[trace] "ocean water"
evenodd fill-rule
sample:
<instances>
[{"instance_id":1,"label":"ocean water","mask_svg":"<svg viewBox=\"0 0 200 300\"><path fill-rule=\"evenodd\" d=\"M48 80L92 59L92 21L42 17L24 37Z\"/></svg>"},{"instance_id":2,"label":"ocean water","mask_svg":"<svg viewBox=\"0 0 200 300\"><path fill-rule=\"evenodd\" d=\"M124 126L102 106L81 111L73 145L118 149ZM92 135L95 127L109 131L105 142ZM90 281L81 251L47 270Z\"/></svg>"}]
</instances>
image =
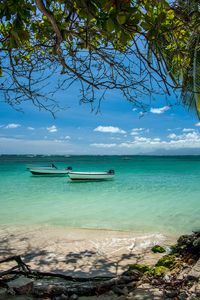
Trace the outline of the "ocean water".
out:
<instances>
[{"instance_id":1,"label":"ocean water","mask_svg":"<svg viewBox=\"0 0 200 300\"><path fill-rule=\"evenodd\" d=\"M170 156L166 157L136 156L34 156L2 156L0 158L0 225L12 226L16 225L46 225L79 228L89 228L133 231L140 233L160 233L176 235L200 229L200 156ZM116 173L115 180L107 182L69 182L66 177L51 177L33 176L26 168L27 164L45 165L49 162L53 162L60 168L72 166L74 171L102 171L110 169L114 169Z\"/></svg>"}]
</instances>

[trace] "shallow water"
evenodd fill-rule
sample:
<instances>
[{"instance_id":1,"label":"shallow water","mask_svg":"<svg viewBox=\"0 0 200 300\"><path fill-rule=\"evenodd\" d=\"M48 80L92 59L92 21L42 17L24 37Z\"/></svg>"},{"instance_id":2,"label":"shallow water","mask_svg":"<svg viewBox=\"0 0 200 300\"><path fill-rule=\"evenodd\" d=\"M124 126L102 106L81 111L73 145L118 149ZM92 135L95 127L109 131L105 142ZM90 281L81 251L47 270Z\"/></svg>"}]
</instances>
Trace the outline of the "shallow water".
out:
<instances>
[{"instance_id":1,"label":"shallow water","mask_svg":"<svg viewBox=\"0 0 200 300\"><path fill-rule=\"evenodd\" d=\"M150 233L155 232L174 234L186 233L200 228L200 156L155 157L139 156L72 156L68 157L38 156L33 157L23 156L0 156L0 225L39 225L44 224L56 226L63 226L79 228L91 228L121 230ZM59 167L72 166L74 171L102 171L110 169L114 169L116 173L115 180L107 182L69 182L66 177L49 177L33 176L26 169L27 164L44 165L48 162L53 162Z\"/></svg>"}]
</instances>

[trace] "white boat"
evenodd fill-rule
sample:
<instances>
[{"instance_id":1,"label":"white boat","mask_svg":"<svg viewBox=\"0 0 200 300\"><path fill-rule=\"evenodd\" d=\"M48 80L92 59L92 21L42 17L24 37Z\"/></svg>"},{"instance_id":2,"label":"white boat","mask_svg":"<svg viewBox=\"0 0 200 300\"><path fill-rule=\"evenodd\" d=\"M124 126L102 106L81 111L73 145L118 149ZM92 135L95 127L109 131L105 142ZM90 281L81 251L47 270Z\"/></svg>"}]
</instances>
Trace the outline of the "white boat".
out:
<instances>
[{"instance_id":1,"label":"white boat","mask_svg":"<svg viewBox=\"0 0 200 300\"><path fill-rule=\"evenodd\" d=\"M34 167L36 168L31 168L30 171L33 175L51 176L64 176L68 174L70 170L73 170L71 169L73 168L69 167L65 169L59 169L51 167L52 168L47 167L49 168L45 168L37 167L39 168Z\"/></svg>"},{"instance_id":2,"label":"white boat","mask_svg":"<svg viewBox=\"0 0 200 300\"><path fill-rule=\"evenodd\" d=\"M68 172L68 176L71 181L99 181L110 180L114 178L115 172L112 170L110 170L106 172L74 172L70 171Z\"/></svg>"}]
</instances>

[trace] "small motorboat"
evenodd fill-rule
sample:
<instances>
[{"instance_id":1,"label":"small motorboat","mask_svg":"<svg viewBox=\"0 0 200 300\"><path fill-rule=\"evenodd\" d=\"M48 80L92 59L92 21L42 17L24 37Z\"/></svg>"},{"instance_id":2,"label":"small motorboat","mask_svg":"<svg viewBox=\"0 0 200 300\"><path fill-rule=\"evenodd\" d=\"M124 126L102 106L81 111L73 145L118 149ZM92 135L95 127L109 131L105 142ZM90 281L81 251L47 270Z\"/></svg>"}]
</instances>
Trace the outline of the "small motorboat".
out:
<instances>
[{"instance_id":1,"label":"small motorboat","mask_svg":"<svg viewBox=\"0 0 200 300\"><path fill-rule=\"evenodd\" d=\"M71 181L100 181L109 180L113 179L115 174L114 170L108 170L110 171L102 172L74 172L70 171L68 172L68 176Z\"/></svg>"},{"instance_id":2,"label":"small motorboat","mask_svg":"<svg viewBox=\"0 0 200 300\"><path fill-rule=\"evenodd\" d=\"M48 167L47 168L43 167L40 167L36 168L36 167L34 168L30 168L30 172L34 175L49 176L64 176L68 174L72 169L71 167L67 167L66 169L58 169L55 167L56 168L50 167L52 168Z\"/></svg>"}]
</instances>

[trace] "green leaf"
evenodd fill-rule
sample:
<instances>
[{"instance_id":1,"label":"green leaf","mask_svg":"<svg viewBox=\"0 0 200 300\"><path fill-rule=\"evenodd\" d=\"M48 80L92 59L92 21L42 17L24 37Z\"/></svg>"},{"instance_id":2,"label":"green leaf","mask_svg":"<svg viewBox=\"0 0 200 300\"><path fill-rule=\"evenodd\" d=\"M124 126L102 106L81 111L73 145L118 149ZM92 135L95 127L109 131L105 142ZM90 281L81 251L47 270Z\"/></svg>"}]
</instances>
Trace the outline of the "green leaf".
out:
<instances>
[{"instance_id":1,"label":"green leaf","mask_svg":"<svg viewBox=\"0 0 200 300\"><path fill-rule=\"evenodd\" d=\"M17 46L20 46L21 44L21 42L17 31L12 30L11 33L11 34L15 41Z\"/></svg>"},{"instance_id":2,"label":"green leaf","mask_svg":"<svg viewBox=\"0 0 200 300\"><path fill-rule=\"evenodd\" d=\"M171 20L173 20L175 16L174 13L174 11L170 9L171 10L168 10L167 14L167 18Z\"/></svg>"},{"instance_id":3,"label":"green leaf","mask_svg":"<svg viewBox=\"0 0 200 300\"><path fill-rule=\"evenodd\" d=\"M194 52L193 69L193 84L194 96L195 100L196 108L198 115L199 117L200 115L200 82L199 84L200 78L200 51L198 46L199 44L199 38L198 36L196 43Z\"/></svg>"},{"instance_id":4,"label":"green leaf","mask_svg":"<svg viewBox=\"0 0 200 300\"><path fill-rule=\"evenodd\" d=\"M121 32L120 38L120 42L122 45L126 45L129 40L130 40L130 36L124 32Z\"/></svg>"},{"instance_id":5,"label":"green leaf","mask_svg":"<svg viewBox=\"0 0 200 300\"><path fill-rule=\"evenodd\" d=\"M110 17L106 22L106 29L110 32L111 32L115 29L115 25L112 19Z\"/></svg>"},{"instance_id":6,"label":"green leaf","mask_svg":"<svg viewBox=\"0 0 200 300\"><path fill-rule=\"evenodd\" d=\"M118 23L121 25L123 25L125 22L126 24L127 16L128 15L121 13L119 13L116 18L117 18Z\"/></svg>"},{"instance_id":7,"label":"green leaf","mask_svg":"<svg viewBox=\"0 0 200 300\"><path fill-rule=\"evenodd\" d=\"M9 48L14 49L12 48L17 48L17 45L15 39L12 37L10 37L9 42Z\"/></svg>"}]
</instances>

